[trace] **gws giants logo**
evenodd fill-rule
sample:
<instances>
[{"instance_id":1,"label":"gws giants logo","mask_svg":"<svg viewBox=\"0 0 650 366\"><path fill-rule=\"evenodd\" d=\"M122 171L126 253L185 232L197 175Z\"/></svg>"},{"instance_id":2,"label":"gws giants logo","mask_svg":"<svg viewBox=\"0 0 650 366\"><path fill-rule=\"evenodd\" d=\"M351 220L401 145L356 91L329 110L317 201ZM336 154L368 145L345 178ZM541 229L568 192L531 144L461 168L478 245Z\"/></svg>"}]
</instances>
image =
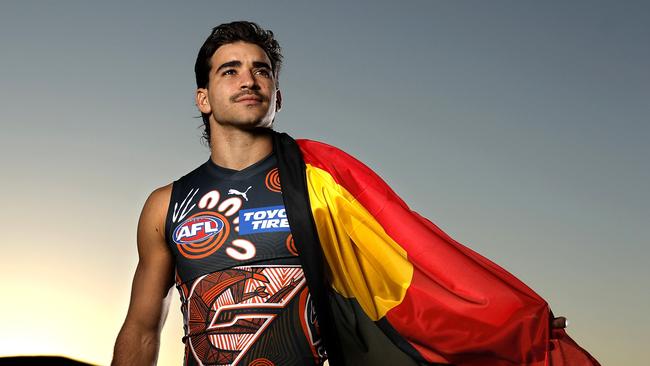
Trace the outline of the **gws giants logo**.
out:
<instances>
[{"instance_id":1,"label":"gws giants logo","mask_svg":"<svg viewBox=\"0 0 650 366\"><path fill-rule=\"evenodd\" d=\"M230 231L230 225L225 217L217 212L200 212L189 217L174 230L172 237L178 249L186 258L197 259L206 257L218 250L223 244L227 238Z\"/></svg>"},{"instance_id":2,"label":"gws giants logo","mask_svg":"<svg viewBox=\"0 0 650 366\"><path fill-rule=\"evenodd\" d=\"M190 351L199 365L223 365L242 366L249 365L270 366L274 363L260 363L262 359L255 363L238 364L251 347L261 338L265 331L278 316L284 312L287 305L302 292L306 292L306 281L301 267L289 265L273 265L269 266L258 266L236 267L204 275L194 281L187 297L187 314L185 320ZM314 345L313 338L308 339Z\"/></svg>"}]
</instances>

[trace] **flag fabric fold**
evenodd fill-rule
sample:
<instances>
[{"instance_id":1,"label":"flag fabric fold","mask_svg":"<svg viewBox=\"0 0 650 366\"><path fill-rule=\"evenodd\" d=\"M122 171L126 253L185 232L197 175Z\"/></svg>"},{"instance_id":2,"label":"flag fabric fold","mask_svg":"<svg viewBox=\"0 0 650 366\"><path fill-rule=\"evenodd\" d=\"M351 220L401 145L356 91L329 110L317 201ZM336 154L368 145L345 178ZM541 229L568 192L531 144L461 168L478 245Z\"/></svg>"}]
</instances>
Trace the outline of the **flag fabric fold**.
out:
<instances>
[{"instance_id":1,"label":"flag fabric fold","mask_svg":"<svg viewBox=\"0 0 650 366\"><path fill-rule=\"evenodd\" d=\"M281 184L288 217L318 315L323 339L332 365L415 365L448 364L463 366L486 365L502 366L523 365L536 366L559 365L586 366L599 365L597 361L575 343L564 331L551 329L552 314L547 303L527 286L502 268L451 238L435 225L409 208L381 178L365 165L337 148L310 140L294 140L287 135L275 133L274 148L278 157Z\"/></svg>"}]
</instances>

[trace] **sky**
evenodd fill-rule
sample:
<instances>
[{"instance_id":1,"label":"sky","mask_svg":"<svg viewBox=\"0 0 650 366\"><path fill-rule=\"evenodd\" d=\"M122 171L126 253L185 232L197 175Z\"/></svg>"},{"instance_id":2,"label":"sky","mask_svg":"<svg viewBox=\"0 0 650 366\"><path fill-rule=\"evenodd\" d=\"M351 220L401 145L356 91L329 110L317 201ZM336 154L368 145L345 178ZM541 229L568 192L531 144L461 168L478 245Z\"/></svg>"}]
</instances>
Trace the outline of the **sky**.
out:
<instances>
[{"instance_id":1,"label":"sky","mask_svg":"<svg viewBox=\"0 0 650 366\"><path fill-rule=\"evenodd\" d=\"M194 104L194 62L198 49L214 25L235 20L251 20L274 31L286 57L280 80L284 107L276 119L275 129L338 146L372 167L412 207L456 239L508 269L548 301L555 314L570 319L569 334L604 365L646 365L649 339L650 217L650 5L643 1L493 1L312 2L296 1L189 1L183 2L5 1L0 4L0 169L2 176L0 223L0 275L0 355L59 354L102 365L110 363L114 340L126 314L137 256L135 237L138 215L149 192L180 177L208 159L209 151L201 142L201 120ZM159 365L177 365L182 361L182 322L176 292L162 336Z\"/></svg>"}]
</instances>

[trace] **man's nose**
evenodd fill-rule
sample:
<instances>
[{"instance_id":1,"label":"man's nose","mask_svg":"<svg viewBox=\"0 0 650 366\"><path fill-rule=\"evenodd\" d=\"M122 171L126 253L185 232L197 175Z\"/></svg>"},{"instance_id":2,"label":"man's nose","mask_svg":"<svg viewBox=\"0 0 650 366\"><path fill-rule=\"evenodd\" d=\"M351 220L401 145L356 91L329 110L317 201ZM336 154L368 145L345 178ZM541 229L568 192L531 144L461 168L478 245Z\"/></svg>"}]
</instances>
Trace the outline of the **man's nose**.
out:
<instances>
[{"instance_id":1,"label":"man's nose","mask_svg":"<svg viewBox=\"0 0 650 366\"><path fill-rule=\"evenodd\" d=\"M255 78L252 70L247 70L249 71L245 71L240 74L240 88L245 89L253 89L258 88L257 81Z\"/></svg>"}]
</instances>

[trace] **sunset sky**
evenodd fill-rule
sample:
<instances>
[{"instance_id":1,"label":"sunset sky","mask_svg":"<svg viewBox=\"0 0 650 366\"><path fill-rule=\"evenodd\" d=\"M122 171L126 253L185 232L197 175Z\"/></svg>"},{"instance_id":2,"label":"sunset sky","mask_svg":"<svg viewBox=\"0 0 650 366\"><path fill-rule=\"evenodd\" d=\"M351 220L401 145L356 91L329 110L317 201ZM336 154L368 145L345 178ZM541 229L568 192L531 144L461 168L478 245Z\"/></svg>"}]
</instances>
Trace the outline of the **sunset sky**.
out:
<instances>
[{"instance_id":1,"label":"sunset sky","mask_svg":"<svg viewBox=\"0 0 650 366\"><path fill-rule=\"evenodd\" d=\"M137 263L135 237L137 218L149 192L180 177L208 159L209 151L200 141L201 121L194 105L194 61L199 48L214 25L245 18L273 30L283 47L285 59L280 81L285 106L276 119L276 129L298 137L320 140L344 149L377 171L414 210L426 216L455 238L514 273L549 302L555 314L570 318L569 334L604 365L646 366L650 324L650 30L650 3L642 1L363 1L363 5L331 0L310 5L301 1L183 1L76 1L5 1L0 4L0 89L1 249L0 355L55 354L103 365L110 363L114 341L126 313L133 272ZM176 291L163 336L159 365L180 365L183 354L181 312Z\"/></svg>"}]
</instances>

